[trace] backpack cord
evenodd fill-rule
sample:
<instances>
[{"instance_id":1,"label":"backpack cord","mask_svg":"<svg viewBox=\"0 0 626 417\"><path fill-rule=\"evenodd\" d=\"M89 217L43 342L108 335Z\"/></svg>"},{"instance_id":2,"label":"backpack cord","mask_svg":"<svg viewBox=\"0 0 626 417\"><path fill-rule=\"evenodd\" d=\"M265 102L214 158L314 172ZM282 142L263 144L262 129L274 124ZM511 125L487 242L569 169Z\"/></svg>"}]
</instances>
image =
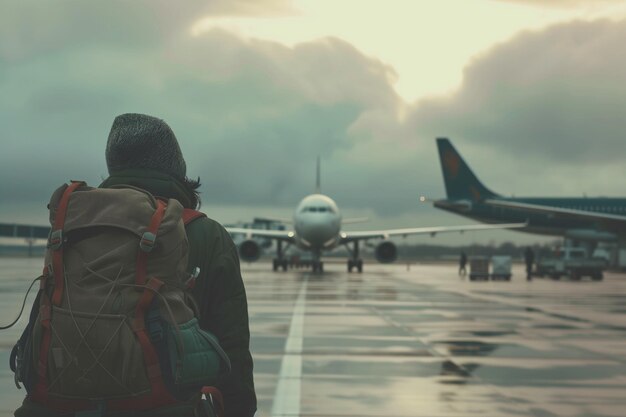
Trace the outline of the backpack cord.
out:
<instances>
[{"instance_id":1,"label":"backpack cord","mask_svg":"<svg viewBox=\"0 0 626 417\"><path fill-rule=\"evenodd\" d=\"M42 276L38 276L40 277L35 278L30 285L24 297L22 305L19 313L17 317L13 322L8 325L4 326L0 326L0 330L4 330L9 328L13 326L18 322L22 315L24 310L27 298L34 284L42 278Z\"/></svg>"},{"instance_id":2,"label":"backpack cord","mask_svg":"<svg viewBox=\"0 0 626 417\"><path fill-rule=\"evenodd\" d=\"M175 330L177 336L176 345L178 351L181 356L184 356L184 345L182 337L179 326L172 311L168 301L160 292L153 289L145 285L131 284L120 284L120 286L124 286L136 288L141 288L145 290L150 290L161 299L165 306L167 310ZM164 286L170 284L164 283Z\"/></svg>"}]
</instances>

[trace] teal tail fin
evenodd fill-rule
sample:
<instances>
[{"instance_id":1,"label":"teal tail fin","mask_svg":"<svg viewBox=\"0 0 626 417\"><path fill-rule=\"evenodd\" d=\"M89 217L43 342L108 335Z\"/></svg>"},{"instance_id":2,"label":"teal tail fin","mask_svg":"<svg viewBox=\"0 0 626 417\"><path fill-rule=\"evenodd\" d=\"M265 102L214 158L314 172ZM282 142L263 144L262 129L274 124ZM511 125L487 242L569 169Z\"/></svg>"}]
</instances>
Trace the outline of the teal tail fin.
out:
<instances>
[{"instance_id":1,"label":"teal tail fin","mask_svg":"<svg viewBox=\"0 0 626 417\"><path fill-rule=\"evenodd\" d=\"M458 200L465 199L473 201L478 201L498 195L490 190L481 183L451 143L448 138L437 138L437 143L447 196L451 200Z\"/></svg>"}]
</instances>

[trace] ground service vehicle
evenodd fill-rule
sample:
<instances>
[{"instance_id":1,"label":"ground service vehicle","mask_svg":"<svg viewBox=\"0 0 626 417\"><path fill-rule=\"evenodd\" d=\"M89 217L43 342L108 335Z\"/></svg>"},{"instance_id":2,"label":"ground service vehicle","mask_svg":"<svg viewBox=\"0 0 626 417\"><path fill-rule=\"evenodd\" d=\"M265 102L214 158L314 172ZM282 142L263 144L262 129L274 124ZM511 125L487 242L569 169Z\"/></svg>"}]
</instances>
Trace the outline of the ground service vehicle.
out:
<instances>
[{"instance_id":1,"label":"ground service vehicle","mask_svg":"<svg viewBox=\"0 0 626 417\"><path fill-rule=\"evenodd\" d=\"M510 256L492 256L491 261L491 276L490 274L492 280L502 280L509 281L511 278L511 274L512 260Z\"/></svg>"},{"instance_id":2,"label":"ground service vehicle","mask_svg":"<svg viewBox=\"0 0 626 417\"><path fill-rule=\"evenodd\" d=\"M542 257L536 264L535 275L542 277L548 276L555 279L560 279L563 275L575 280L581 279L584 276L588 276L594 280L598 281L603 279L603 272L607 265L606 259L588 256L586 248L571 247L557 248L550 256Z\"/></svg>"},{"instance_id":3,"label":"ground service vehicle","mask_svg":"<svg viewBox=\"0 0 626 417\"><path fill-rule=\"evenodd\" d=\"M472 256L469 261L470 267L470 271L469 278L471 281L478 280L489 280L489 258L485 256Z\"/></svg>"}]
</instances>

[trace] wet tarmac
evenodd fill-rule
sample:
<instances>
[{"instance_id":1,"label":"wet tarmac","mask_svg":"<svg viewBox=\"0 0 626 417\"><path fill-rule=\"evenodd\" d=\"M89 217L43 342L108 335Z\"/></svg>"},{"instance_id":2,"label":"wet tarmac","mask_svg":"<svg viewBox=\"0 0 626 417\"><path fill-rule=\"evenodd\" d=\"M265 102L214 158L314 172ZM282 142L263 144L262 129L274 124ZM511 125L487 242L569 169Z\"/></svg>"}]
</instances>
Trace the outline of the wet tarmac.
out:
<instances>
[{"instance_id":1,"label":"wet tarmac","mask_svg":"<svg viewBox=\"0 0 626 417\"><path fill-rule=\"evenodd\" d=\"M521 267L515 267L512 282L472 282L458 277L455 265L411 265L380 265L367 263L363 274L345 273L345 265L326 263L324 275L314 275L307 271L269 272L270 265L266 262L242 266L249 302L252 352L255 360L255 380L261 416L420 416L439 417L470 416L626 416L626 274L606 273L604 282L535 280L527 283ZM0 309L3 324L13 318L29 279L39 273L41 259L0 259ZM7 363L9 350L21 329L0 331L0 417L10 416L24 394L16 389Z\"/></svg>"}]
</instances>

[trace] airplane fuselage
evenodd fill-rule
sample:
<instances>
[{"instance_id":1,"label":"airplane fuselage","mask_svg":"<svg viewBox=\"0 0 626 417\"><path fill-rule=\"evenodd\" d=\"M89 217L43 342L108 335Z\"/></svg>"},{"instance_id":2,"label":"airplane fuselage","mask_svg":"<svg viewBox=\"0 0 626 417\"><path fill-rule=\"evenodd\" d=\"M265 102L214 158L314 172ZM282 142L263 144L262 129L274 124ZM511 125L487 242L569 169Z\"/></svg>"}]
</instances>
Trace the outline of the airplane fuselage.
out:
<instances>
[{"instance_id":1,"label":"airplane fuselage","mask_svg":"<svg viewBox=\"0 0 626 417\"><path fill-rule=\"evenodd\" d=\"M585 240L608 241L626 238L626 230L609 229L599 222L549 214L539 213L518 208L497 207L467 200L440 200L435 202L435 207L479 221L488 223L511 222L528 222L528 226L514 230L530 233L566 237L575 240ZM493 199L511 202L601 213L615 215L626 215L626 198L507 198L497 197Z\"/></svg>"},{"instance_id":2,"label":"airplane fuselage","mask_svg":"<svg viewBox=\"0 0 626 417\"><path fill-rule=\"evenodd\" d=\"M321 194L311 194L302 199L298 205L294 214L293 219L296 243L299 248L319 253L323 250L329 250L334 248L340 242L341 214L336 203L328 196Z\"/></svg>"},{"instance_id":3,"label":"airplane fuselage","mask_svg":"<svg viewBox=\"0 0 626 417\"><path fill-rule=\"evenodd\" d=\"M561 236L574 241L616 241L626 244L626 198L589 197L510 198L499 195L488 188L480 181L452 144L448 138L436 138L447 198L434 203L435 207L485 223L512 222L525 222L525 227L514 229L520 231L546 235Z\"/></svg>"}]
</instances>

